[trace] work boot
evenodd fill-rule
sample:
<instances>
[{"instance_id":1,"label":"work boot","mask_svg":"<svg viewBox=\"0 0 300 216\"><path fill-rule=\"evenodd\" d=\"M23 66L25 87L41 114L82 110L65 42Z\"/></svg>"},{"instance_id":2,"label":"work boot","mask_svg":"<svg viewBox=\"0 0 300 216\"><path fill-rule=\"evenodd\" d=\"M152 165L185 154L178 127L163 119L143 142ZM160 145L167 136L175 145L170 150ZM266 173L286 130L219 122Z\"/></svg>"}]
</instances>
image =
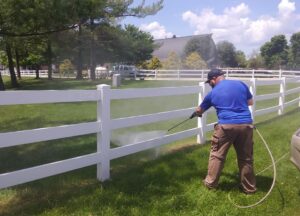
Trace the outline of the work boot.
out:
<instances>
[{"instance_id":1,"label":"work boot","mask_svg":"<svg viewBox=\"0 0 300 216\"><path fill-rule=\"evenodd\" d=\"M215 189L218 187L214 187L209 184L204 180L202 181L204 186L208 189L210 190Z\"/></svg>"}]
</instances>

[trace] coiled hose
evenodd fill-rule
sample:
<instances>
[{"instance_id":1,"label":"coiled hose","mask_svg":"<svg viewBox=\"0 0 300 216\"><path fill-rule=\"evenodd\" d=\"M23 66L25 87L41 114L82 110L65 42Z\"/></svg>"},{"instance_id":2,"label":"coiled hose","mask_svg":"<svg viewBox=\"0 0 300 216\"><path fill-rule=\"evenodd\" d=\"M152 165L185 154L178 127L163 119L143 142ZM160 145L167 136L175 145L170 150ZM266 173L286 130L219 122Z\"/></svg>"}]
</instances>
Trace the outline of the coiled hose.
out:
<instances>
[{"instance_id":1,"label":"coiled hose","mask_svg":"<svg viewBox=\"0 0 300 216\"><path fill-rule=\"evenodd\" d=\"M229 192L228 197L228 198L231 203L236 207L239 208L243 208L243 209L247 208L251 208L256 206L260 204L269 196L273 189L275 185L277 175L276 170L276 163L272 154L267 143L259 131L256 127L254 127L259 136L263 142L268 152L272 162L273 172L273 179L272 184L269 190L265 195L264 197L263 197L257 202L253 204L244 206L242 205L237 204L231 199L230 194ZM270 166L258 173L258 174L263 172L270 167ZM286 155L285 153L284 157Z\"/></svg>"}]
</instances>

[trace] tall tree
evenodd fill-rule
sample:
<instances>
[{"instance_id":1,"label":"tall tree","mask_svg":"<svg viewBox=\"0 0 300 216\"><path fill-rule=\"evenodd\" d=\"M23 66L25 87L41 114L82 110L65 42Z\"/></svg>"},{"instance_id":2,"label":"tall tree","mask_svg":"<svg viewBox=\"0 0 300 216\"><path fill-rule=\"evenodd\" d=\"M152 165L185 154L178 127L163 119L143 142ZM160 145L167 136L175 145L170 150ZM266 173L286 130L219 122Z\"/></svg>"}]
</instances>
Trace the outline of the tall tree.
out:
<instances>
[{"instance_id":1,"label":"tall tree","mask_svg":"<svg viewBox=\"0 0 300 216\"><path fill-rule=\"evenodd\" d=\"M290 49L291 61L290 59L293 68L296 69L300 69L300 32L298 32L293 34L290 40Z\"/></svg>"},{"instance_id":2,"label":"tall tree","mask_svg":"<svg viewBox=\"0 0 300 216\"><path fill-rule=\"evenodd\" d=\"M95 57L96 53L95 48L95 43L96 35L97 28L101 28L105 23L114 23L117 18L125 17L128 16L143 17L157 13L162 7L163 0L160 0L148 6L145 6L145 0L143 0L141 4L132 8L133 0L105 0L107 1L99 0L87 0L85 1L81 1L81 6L78 11L79 18L90 30L91 35L90 40L90 66L91 78L94 79L95 77Z\"/></svg>"},{"instance_id":3,"label":"tall tree","mask_svg":"<svg viewBox=\"0 0 300 216\"><path fill-rule=\"evenodd\" d=\"M222 41L218 43L217 44L217 50L219 61L220 66L223 67L235 67L237 66L236 55L236 49L234 45L230 42L226 41Z\"/></svg>"},{"instance_id":4,"label":"tall tree","mask_svg":"<svg viewBox=\"0 0 300 216\"><path fill-rule=\"evenodd\" d=\"M4 91L5 90L5 86L3 81L1 71L0 72L0 91Z\"/></svg>"},{"instance_id":5,"label":"tall tree","mask_svg":"<svg viewBox=\"0 0 300 216\"><path fill-rule=\"evenodd\" d=\"M44 36L47 42L47 46L45 54L48 60L48 78L52 79L52 66L55 54L55 38L50 35L55 33L70 30L82 34L82 28L89 30L90 34L89 40L91 45L89 47L90 51L90 69L93 77L94 71L96 64L96 40L98 39L96 33L97 28L101 28L103 24L114 25L117 19L128 16L143 17L154 14L162 8L163 0L158 0L152 4L147 6L143 0L140 5L132 6L134 1L132 0L67 0L36 1L30 0L1 0L0 17L0 35L10 39L7 43L11 49L14 48L10 42L14 40L14 37ZM78 53L76 58L78 59L78 74L77 78L82 78L81 72L84 49L80 39L78 46ZM81 34L77 37L81 39ZM11 74L15 73L11 70Z\"/></svg>"},{"instance_id":6,"label":"tall tree","mask_svg":"<svg viewBox=\"0 0 300 216\"><path fill-rule=\"evenodd\" d=\"M202 59L206 62L209 67L214 67L217 63L217 58L216 54L217 52L216 47L212 39L211 40L211 36L208 36L204 37L197 37L190 39L187 43L184 48L184 56L181 57L185 58L194 52L197 52Z\"/></svg>"},{"instance_id":7,"label":"tall tree","mask_svg":"<svg viewBox=\"0 0 300 216\"><path fill-rule=\"evenodd\" d=\"M260 49L262 58L264 59L265 64L268 68L277 69L282 66L286 66L288 61L288 48L287 41L284 35L277 35L273 37L272 36L271 41L265 43Z\"/></svg>"},{"instance_id":8,"label":"tall tree","mask_svg":"<svg viewBox=\"0 0 300 216\"><path fill-rule=\"evenodd\" d=\"M130 43L128 47L131 53L130 58L127 59L127 63L128 62L132 64L138 64L142 62L143 61L148 60L152 57L152 53L154 49L154 42L153 38L149 33L141 31L136 27L132 25L127 25L126 24L124 33L127 35L128 40Z\"/></svg>"},{"instance_id":9,"label":"tall tree","mask_svg":"<svg viewBox=\"0 0 300 216\"><path fill-rule=\"evenodd\" d=\"M8 61L8 65L11 79L11 83L13 87L19 87L19 85L17 81L17 78L15 73L13 60L11 44L10 44L9 40L6 40L5 44L5 48Z\"/></svg>"}]
</instances>

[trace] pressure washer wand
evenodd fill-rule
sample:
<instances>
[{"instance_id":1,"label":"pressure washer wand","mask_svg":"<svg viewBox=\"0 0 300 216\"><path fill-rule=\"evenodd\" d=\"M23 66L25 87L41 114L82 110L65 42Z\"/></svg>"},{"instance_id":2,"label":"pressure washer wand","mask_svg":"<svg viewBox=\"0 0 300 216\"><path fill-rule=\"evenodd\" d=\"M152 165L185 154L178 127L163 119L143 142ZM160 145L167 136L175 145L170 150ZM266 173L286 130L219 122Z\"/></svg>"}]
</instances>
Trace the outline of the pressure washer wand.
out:
<instances>
[{"instance_id":1,"label":"pressure washer wand","mask_svg":"<svg viewBox=\"0 0 300 216\"><path fill-rule=\"evenodd\" d=\"M183 121L175 125L169 129L167 130L169 131L175 128L189 120L191 119L189 118L187 119L186 119Z\"/></svg>"},{"instance_id":2,"label":"pressure washer wand","mask_svg":"<svg viewBox=\"0 0 300 216\"><path fill-rule=\"evenodd\" d=\"M194 112L193 113L190 117L186 119L181 122L180 122L169 129L166 131L169 131L175 128L189 120L197 116L200 117L202 117L196 114L198 113Z\"/></svg>"}]
</instances>

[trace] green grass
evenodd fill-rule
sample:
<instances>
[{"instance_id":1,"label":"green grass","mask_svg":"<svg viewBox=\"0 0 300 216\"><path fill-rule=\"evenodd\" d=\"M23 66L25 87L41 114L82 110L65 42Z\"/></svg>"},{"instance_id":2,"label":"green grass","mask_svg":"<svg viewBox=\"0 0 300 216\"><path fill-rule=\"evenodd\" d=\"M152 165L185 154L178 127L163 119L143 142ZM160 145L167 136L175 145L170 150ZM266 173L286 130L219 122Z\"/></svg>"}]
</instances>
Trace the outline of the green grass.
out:
<instances>
[{"instance_id":1,"label":"green grass","mask_svg":"<svg viewBox=\"0 0 300 216\"><path fill-rule=\"evenodd\" d=\"M238 209L231 204L227 198L228 194L239 204L247 205L258 201L268 190L272 181L272 173L271 169L257 176L258 190L256 194L249 196L240 193L237 187L238 181L236 159L233 148L229 152L218 190L210 191L202 186L201 181L206 175L210 145L197 145L194 137L166 145L160 148L161 155L155 161L155 152L150 150L113 160L111 170L111 180L103 183L96 180L96 166L92 166L67 173L0 190L0 215L134 215L299 215L300 209L300 191L299 187L300 173L289 160L289 154L276 164L278 173L276 185L270 196L263 204L251 209ZM0 106L0 131L2 132L90 121L96 120L96 103L69 103L5 106ZM0 149L0 173L11 171L94 152L96 148L96 135L88 135L8 148ZM291 135L299 128L300 113L296 105L285 110L285 114L281 116L273 113L256 118L257 127L266 139L276 160L289 151ZM112 101L112 118L143 114L195 106L197 105L197 95L191 95L184 97L165 97L116 101ZM23 79L21 83L21 89L95 89L97 84L103 83L110 84L107 80L95 81L53 80L55 81ZM198 82L148 81L124 81L121 88L170 86L185 85L196 85ZM114 131L114 135L155 130L166 130L182 119L179 119ZM270 165L271 161L259 137L255 133L255 168L257 172ZM277 85L259 89L259 94L277 92ZM178 128L174 132L189 128L195 127L197 121L193 120ZM270 102L260 104L261 108L267 106ZM209 121L214 121L214 115L209 115Z\"/></svg>"}]
</instances>

